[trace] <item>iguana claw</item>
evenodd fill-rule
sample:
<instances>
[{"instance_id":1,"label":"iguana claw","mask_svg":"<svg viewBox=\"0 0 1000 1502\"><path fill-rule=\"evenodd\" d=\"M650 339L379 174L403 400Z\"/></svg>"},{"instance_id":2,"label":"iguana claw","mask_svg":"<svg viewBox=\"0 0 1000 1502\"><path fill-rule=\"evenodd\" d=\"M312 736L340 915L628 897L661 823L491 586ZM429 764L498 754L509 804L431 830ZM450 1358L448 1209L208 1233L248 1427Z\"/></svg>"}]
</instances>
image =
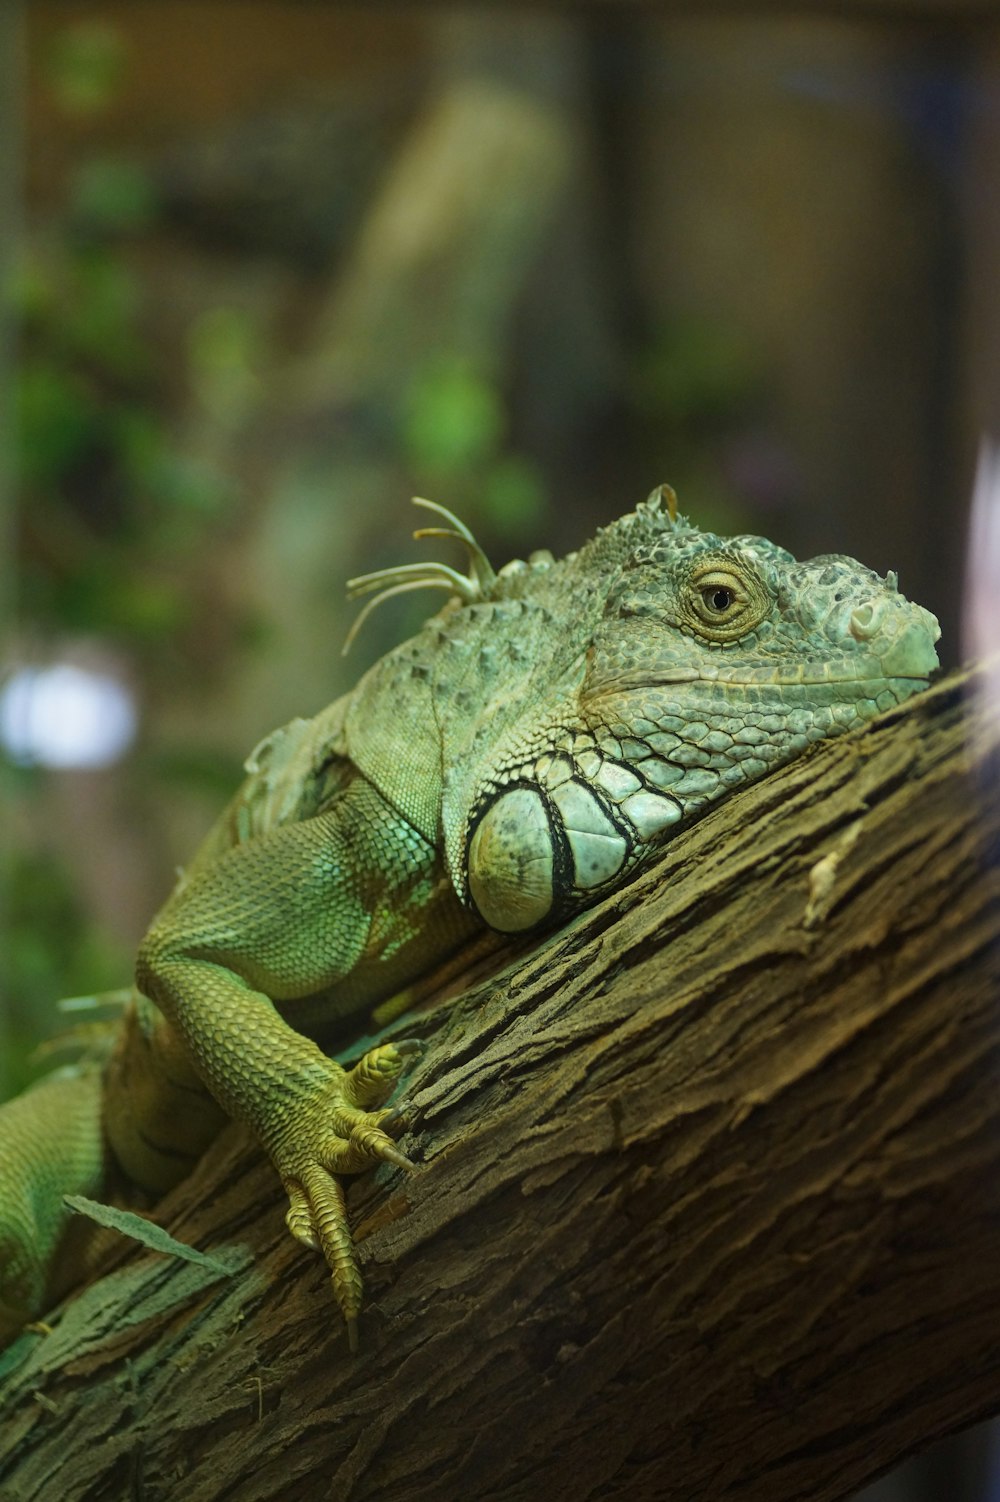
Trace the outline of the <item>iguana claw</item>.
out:
<instances>
[{"instance_id":1,"label":"iguana claw","mask_svg":"<svg viewBox=\"0 0 1000 1502\"><path fill-rule=\"evenodd\" d=\"M289 1199L286 1224L293 1237L312 1250L321 1252L330 1270L334 1293L346 1323L350 1350L357 1350L357 1321L362 1299L362 1281L355 1254L343 1188L334 1175L362 1171L382 1160L411 1172L417 1167L394 1143L383 1127L400 1122L400 1113L394 1109L373 1109L390 1094L407 1060L424 1050L417 1040L404 1040L399 1044L382 1044L368 1051L350 1071L337 1071L324 1092L295 1114L295 1125L271 1151Z\"/></svg>"}]
</instances>

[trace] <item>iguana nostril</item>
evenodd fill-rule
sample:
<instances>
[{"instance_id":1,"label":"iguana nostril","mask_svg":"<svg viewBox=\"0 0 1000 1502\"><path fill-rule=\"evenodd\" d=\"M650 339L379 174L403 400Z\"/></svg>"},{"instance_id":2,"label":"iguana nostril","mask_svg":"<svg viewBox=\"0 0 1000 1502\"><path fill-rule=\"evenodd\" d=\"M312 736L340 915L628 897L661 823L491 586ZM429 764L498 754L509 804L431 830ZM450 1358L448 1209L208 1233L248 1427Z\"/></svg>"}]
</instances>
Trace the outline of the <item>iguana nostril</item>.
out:
<instances>
[{"instance_id":1,"label":"iguana nostril","mask_svg":"<svg viewBox=\"0 0 1000 1502\"><path fill-rule=\"evenodd\" d=\"M849 628L852 636L861 641L869 640L877 631L881 614L872 603L867 603L852 610L849 623Z\"/></svg>"}]
</instances>

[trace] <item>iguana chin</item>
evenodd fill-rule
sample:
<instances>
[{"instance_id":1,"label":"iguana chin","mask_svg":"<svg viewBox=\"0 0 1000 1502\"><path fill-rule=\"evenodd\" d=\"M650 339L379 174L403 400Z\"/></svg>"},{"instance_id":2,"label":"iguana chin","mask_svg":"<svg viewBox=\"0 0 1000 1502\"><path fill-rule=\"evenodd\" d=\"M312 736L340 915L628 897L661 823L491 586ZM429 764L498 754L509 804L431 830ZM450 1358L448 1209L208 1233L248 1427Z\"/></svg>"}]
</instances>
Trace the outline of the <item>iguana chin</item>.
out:
<instances>
[{"instance_id":1,"label":"iguana chin","mask_svg":"<svg viewBox=\"0 0 1000 1502\"><path fill-rule=\"evenodd\" d=\"M419 633L377 662L352 691L310 720L296 720L263 741L247 762L247 778L155 919L139 950L135 995L105 1070L46 1081L0 1110L0 1296L9 1332L44 1307L64 1222L63 1193L99 1194L110 1160L146 1193L163 1193L186 1174L229 1113L249 1124L283 1180L292 1235L324 1254L353 1348L362 1293L339 1177L380 1161L411 1167L390 1133L384 1104L406 1060L407 1045L376 1046L347 1072L308 1037L320 1019L343 1018L399 991L484 924L508 934L550 924L600 898L673 832L715 800L824 738L851 729L925 686L936 665L937 620L885 580L847 557L829 555L801 563L765 539L704 534L677 516L671 491L664 487L561 562L543 553L494 573L467 530L442 508L423 502L446 523L419 534L459 538L469 551L468 575L440 565L414 565L353 580L354 593L390 594L431 584L452 596Z\"/></svg>"}]
</instances>

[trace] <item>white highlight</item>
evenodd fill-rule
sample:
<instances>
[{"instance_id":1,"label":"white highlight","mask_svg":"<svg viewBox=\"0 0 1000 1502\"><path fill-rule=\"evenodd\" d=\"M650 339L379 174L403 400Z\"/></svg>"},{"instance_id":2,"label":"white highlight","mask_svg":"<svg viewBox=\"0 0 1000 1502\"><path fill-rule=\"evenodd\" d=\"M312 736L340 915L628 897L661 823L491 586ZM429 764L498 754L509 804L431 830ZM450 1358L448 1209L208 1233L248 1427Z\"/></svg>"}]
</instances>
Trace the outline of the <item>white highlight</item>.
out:
<instances>
[{"instance_id":1,"label":"white highlight","mask_svg":"<svg viewBox=\"0 0 1000 1502\"><path fill-rule=\"evenodd\" d=\"M987 657L1000 651L1000 445L985 436L981 441L970 515L967 585L963 626L964 656Z\"/></svg>"},{"instance_id":2,"label":"white highlight","mask_svg":"<svg viewBox=\"0 0 1000 1502\"><path fill-rule=\"evenodd\" d=\"M22 668L13 673L0 691L0 743L12 760L22 765L38 765L56 769L96 769L117 763L133 742L137 727L137 714L133 698L123 683L110 674L62 663L44 668Z\"/></svg>"},{"instance_id":3,"label":"white highlight","mask_svg":"<svg viewBox=\"0 0 1000 1502\"><path fill-rule=\"evenodd\" d=\"M965 658L987 659L987 666L982 688L977 695L979 717L983 727L1000 719L1000 444L985 435L981 441L970 514L969 539L963 619L963 654Z\"/></svg>"}]
</instances>

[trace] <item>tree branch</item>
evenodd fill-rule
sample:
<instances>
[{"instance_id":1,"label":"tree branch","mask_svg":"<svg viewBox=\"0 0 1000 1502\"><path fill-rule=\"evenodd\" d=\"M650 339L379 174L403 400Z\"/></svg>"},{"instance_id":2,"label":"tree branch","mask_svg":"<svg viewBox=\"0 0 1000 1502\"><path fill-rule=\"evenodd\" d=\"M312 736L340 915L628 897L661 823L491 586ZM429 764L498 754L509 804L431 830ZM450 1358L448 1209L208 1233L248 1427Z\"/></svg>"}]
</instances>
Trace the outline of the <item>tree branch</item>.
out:
<instances>
[{"instance_id":1,"label":"tree branch","mask_svg":"<svg viewBox=\"0 0 1000 1502\"><path fill-rule=\"evenodd\" d=\"M408 1087L413 1123L405 1145L425 1166L410 1179L386 1168L351 1185L369 1298L359 1358L350 1360L323 1268L286 1237L275 1176L234 1128L157 1214L177 1237L228 1258L234 1277L136 1250L67 1305L52 1335L26 1335L1 1360L0 1495L18 1502L47 1498L346 1499L661 1499L665 1502L833 1502L940 1434L1000 1409L1000 897L997 763L970 749L962 680L953 678L856 736L832 743L730 800L672 842L654 869L457 1000L395 1025L431 1044Z\"/></svg>"}]
</instances>

